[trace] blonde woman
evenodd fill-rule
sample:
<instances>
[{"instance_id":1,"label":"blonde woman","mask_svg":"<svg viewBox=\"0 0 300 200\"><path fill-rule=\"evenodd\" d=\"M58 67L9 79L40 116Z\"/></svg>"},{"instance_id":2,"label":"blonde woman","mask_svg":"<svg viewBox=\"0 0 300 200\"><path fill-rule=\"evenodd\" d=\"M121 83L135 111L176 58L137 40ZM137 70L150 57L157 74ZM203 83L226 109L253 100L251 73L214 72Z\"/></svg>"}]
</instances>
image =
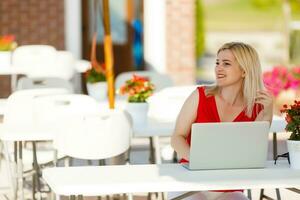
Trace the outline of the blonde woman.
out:
<instances>
[{"instance_id":1,"label":"blonde woman","mask_svg":"<svg viewBox=\"0 0 300 200\"><path fill-rule=\"evenodd\" d=\"M181 158L180 162L188 162L189 158L190 141L191 133L191 127L192 123L219 122L261 121L268 121L271 123L273 114L272 107L273 104L271 95L263 89L261 70L260 64L257 52L250 45L238 42L225 43L219 50L218 49L215 69L216 83L214 86L205 86L199 87L188 97L183 106L177 119L174 133L171 139L171 142L174 149ZM243 200L247 199L242 190L228 190L224 191L210 191L197 193L194 197L199 200Z\"/></svg>"}]
</instances>

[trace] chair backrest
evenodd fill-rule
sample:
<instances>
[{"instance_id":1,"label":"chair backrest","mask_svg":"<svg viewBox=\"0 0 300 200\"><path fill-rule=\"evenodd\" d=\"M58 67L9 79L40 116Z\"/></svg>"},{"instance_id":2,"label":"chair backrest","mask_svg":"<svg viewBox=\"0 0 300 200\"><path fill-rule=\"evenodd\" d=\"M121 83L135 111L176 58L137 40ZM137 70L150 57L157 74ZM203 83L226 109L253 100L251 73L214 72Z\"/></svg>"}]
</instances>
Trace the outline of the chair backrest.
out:
<instances>
[{"instance_id":1,"label":"chair backrest","mask_svg":"<svg viewBox=\"0 0 300 200\"><path fill-rule=\"evenodd\" d=\"M71 115L94 114L99 113L100 106L95 99L87 95L79 94L57 94L59 95L43 96L35 99L34 104L34 110L38 111L39 120L45 120L47 117L49 120L60 121L56 118L62 118L63 122L67 120L67 117Z\"/></svg>"},{"instance_id":2,"label":"chair backrest","mask_svg":"<svg viewBox=\"0 0 300 200\"><path fill-rule=\"evenodd\" d=\"M174 122L176 119L178 115L183 104L188 97L197 87L198 86L195 85L191 86L179 86L169 87L164 89L157 93L156 93L150 97L147 101L149 105L148 116L149 117L156 120L166 122Z\"/></svg>"},{"instance_id":3,"label":"chair backrest","mask_svg":"<svg viewBox=\"0 0 300 200\"><path fill-rule=\"evenodd\" d=\"M69 156L80 159L107 159L121 154L127 151L130 145L132 130L132 123L130 117L126 111L116 110L109 110L106 112L90 115L91 114L73 115L69 116L64 125L57 136L58 144L60 145L56 145L57 150L62 153Z\"/></svg>"},{"instance_id":4,"label":"chair backrest","mask_svg":"<svg viewBox=\"0 0 300 200\"><path fill-rule=\"evenodd\" d=\"M60 95L56 95L40 97L35 99L34 104L34 110L36 118L36 123L42 127L46 127L54 133L55 135L58 134L59 130L63 126L69 121L70 116L92 115L99 113L100 107L96 100L91 97L87 95L75 94L64 94ZM54 140L53 144L55 148L60 144L58 140Z\"/></svg>"},{"instance_id":5,"label":"chair backrest","mask_svg":"<svg viewBox=\"0 0 300 200\"><path fill-rule=\"evenodd\" d=\"M71 52L67 51L57 51L57 65L53 66L55 68L51 71L53 72L53 76L62 78L68 80L70 80L73 76L75 72L76 66L76 62L74 57Z\"/></svg>"},{"instance_id":6,"label":"chair backrest","mask_svg":"<svg viewBox=\"0 0 300 200\"><path fill-rule=\"evenodd\" d=\"M45 77L35 78L23 77L19 79L17 83L17 90L31 89L42 88L64 88L70 92L71 93L75 92L74 91L72 84L68 81L64 79L60 78L52 77Z\"/></svg>"},{"instance_id":7,"label":"chair backrest","mask_svg":"<svg viewBox=\"0 0 300 200\"><path fill-rule=\"evenodd\" d=\"M132 78L133 73L134 74L142 76L148 77L150 80L155 86L155 92L157 92L166 87L168 87L173 86L173 82L169 76L165 74L163 74L153 71L129 71L131 72L126 72L119 74L116 78L115 83L116 89L119 89L125 82L126 81Z\"/></svg>"},{"instance_id":8,"label":"chair backrest","mask_svg":"<svg viewBox=\"0 0 300 200\"><path fill-rule=\"evenodd\" d=\"M17 91L13 93L8 97L6 107L4 114L3 123L5 127L11 131L22 131L20 132L30 131L34 130L36 126L35 118L34 105L34 99L38 97L59 94L65 94L69 92L65 89L59 88L48 88L46 89L39 89L23 90Z\"/></svg>"},{"instance_id":9,"label":"chair backrest","mask_svg":"<svg viewBox=\"0 0 300 200\"><path fill-rule=\"evenodd\" d=\"M17 47L12 56L12 66L14 67L23 69L23 70L28 77L57 77L62 78L67 80L71 79L74 73L75 66L75 62L73 57L70 52L62 51L57 51L54 47L46 45L24 45L24 46Z\"/></svg>"}]
</instances>

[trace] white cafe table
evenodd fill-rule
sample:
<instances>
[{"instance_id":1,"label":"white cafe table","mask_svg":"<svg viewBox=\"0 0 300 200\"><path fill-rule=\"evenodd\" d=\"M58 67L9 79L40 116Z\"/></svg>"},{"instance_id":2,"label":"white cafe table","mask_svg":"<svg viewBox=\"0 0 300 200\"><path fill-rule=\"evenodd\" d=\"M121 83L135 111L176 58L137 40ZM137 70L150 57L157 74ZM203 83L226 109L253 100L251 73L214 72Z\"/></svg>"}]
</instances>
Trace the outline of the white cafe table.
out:
<instances>
[{"instance_id":1,"label":"white cafe table","mask_svg":"<svg viewBox=\"0 0 300 200\"><path fill-rule=\"evenodd\" d=\"M17 183L13 185L14 189L14 198L18 198L18 194L20 199L24 199L23 182L23 142L30 141L35 141L33 142L42 141L52 141L54 138L54 133L49 131L42 132L40 131L32 131L24 132L24 134L20 134L20 132L7 131L6 132L4 124L0 124L0 140L4 141L4 145L6 145L8 141L9 142L14 142L14 161L16 165L16 179ZM7 146L4 149L7 151L6 154L9 155L8 148ZM10 174L11 177L14 177L14 174ZM53 153L53 157L54 159L54 155ZM19 192L19 194L16 193Z\"/></svg>"},{"instance_id":2,"label":"white cafe table","mask_svg":"<svg viewBox=\"0 0 300 200\"><path fill-rule=\"evenodd\" d=\"M174 97L176 102L171 105L168 110L167 106L160 107L163 114L162 116L158 111L157 114L153 113L148 113L148 117L146 122L142 124L133 124L133 137L137 138L142 137L152 137L154 145L155 163L157 164L161 164L160 148L159 141L159 137L165 137L165 136L169 137L173 134L175 126L176 117L180 110L181 106L183 102L182 97L179 99L178 95ZM269 132L273 134L273 154L274 160L277 155L277 138L276 133L285 131L286 122L283 117L278 116L274 115L272 123ZM126 105L126 99L116 99L115 103L115 107L119 109L125 109ZM104 101L99 102L99 109L108 109L108 102ZM156 102L154 101L150 102L150 104ZM170 112L170 115L165 114Z\"/></svg>"},{"instance_id":3,"label":"white cafe table","mask_svg":"<svg viewBox=\"0 0 300 200\"><path fill-rule=\"evenodd\" d=\"M58 195L63 195L70 196L74 195L91 196L97 196L106 194L129 193L152 192L194 191L237 189L279 188L291 188L300 187L300 170L296 170L289 168L288 163L282 162L274 166L273 162L268 162L267 167L262 169L242 169L220 170L208 170L190 171L178 164L165 164L159 165L155 164L145 165L125 165L103 166L67 167L62 167L48 168L43 170L43 178L54 192Z\"/></svg>"},{"instance_id":4,"label":"white cafe table","mask_svg":"<svg viewBox=\"0 0 300 200\"><path fill-rule=\"evenodd\" d=\"M171 136L173 132L175 124L175 121L162 121L148 117L146 124L134 124L134 137L152 137L153 139L155 150L155 163L160 165L161 161L159 142L159 137L164 136ZM15 146L15 161L18 167L18 184L20 189L22 189L23 182L22 175L22 142L27 141L33 141L54 140L54 134L50 132L43 132L45 133L37 132L27 132L23 134L3 131L2 125L0 128L0 140L7 141L12 141L20 144ZM274 132L272 137L276 139L276 132L280 132L284 130L285 122L283 118L279 117L274 117L271 129L271 132ZM116 108L124 108L125 102L126 101L118 100L116 102ZM99 108L108 108L108 103L106 102L99 103ZM19 156L17 159L17 152L19 152ZM276 140L274 140L274 141L276 145Z\"/></svg>"},{"instance_id":5,"label":"white cafe table","mask_svg":"<svg viewBox=\"0 0 300 200\"><path fill-rule=\"evenodd\" d=\"M25 74L25 73L24 69L16 67L12 67L13 66L9 67L0 67L0 75L11 75L11 87L12 91L14 91L16 87L17 77L17 75L21 74Z\"/></svg>"},{"instance_id":6,"label":"white cafe table","mask_svg":"<svg viewBox=\"0 0 300 200\"><path fill-rule=\"evenodd\" d=\"M16 87L17 77L17 75L21 74L25 74L25 71L22 69L14 67L0 67L0 75L10 75L11 77L11 91L14 91ZM6 99L0 99L0 114L4 115L4 112L6 104Z\"/></svg>"}]
</instances>

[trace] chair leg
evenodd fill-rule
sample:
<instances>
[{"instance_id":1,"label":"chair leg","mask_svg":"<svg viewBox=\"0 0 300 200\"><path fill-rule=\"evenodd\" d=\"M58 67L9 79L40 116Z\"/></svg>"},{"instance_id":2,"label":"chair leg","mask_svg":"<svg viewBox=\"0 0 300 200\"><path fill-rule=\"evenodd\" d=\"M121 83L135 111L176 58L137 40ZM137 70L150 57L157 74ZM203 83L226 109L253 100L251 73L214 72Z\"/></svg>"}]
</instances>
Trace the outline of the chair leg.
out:
<instances>
[{"instance_id":1,"label":"chair leg","mask_svg":"<svg viewBox=\"0 0 300 200\"><path fill-rule=\"evenodd\" d=\"M75 195L71 195L69 199L72 200L76 200L76 196Z\"/></svg>"},{"instance_id":2,"label":"chair leg","mask_svg":"<svg viewBox=\"0 0 300 200\"><path fill-rule=\"evenodd\" d=\"M264 189L261 189L260 194L259 200L267 199L268 200L272 200L274 199L264 194ZM277 200L281 200L280 193L279 194L279 189L276 188L276 192Z\"/></svg>"},{"instance_id":3,"label":"chair leg","mask_svg":"<svg viewBox=\"0 0 300 200\"><path fill-rule=\"evenodd\" d=\"M33 152L33 167L35 172L35 176L34 177L36 180L37 191L40 192L41 192L41 184L39 178L41 174L37 159L36 147L36 143L34 142L32 142Z\"/></svg>"},{"instance_id":4,"label":"chair leg","mask_svg":"<svg viewBox=\"0 0 300 200\"><path fill-rule=\"evenodd\" d=\"M32 199L35 200L36 198L35 199L36 187L36 176L35 172L32 176Z\"/></svg>"},{"instance_id":5,"label":"chair leg","mask_svg":"<svg viewBox=\"0 0 300 200\"><path fill-rule=\"evenodd\" d=\"M87 163L90 167L92 164L92 160L87 160Z\"/></svg>"},{"instance_id":6,"label":"chair leg","mask_svg":"<svg viewBox=\"0 0 300 200\"><path fill-rule=\"evenodd\" d=\"M259 200L262 200L264 196L264 189L261 189L260 191L260 195Z\"/></svg>"}]
</instances>

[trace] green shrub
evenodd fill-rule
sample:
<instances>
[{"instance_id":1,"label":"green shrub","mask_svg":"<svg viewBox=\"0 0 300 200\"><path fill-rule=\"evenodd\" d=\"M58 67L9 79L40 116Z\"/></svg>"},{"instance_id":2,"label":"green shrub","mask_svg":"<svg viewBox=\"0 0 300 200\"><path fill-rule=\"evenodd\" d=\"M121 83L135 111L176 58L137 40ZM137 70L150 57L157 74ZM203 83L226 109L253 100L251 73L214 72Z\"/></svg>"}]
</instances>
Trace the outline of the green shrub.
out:
<instances>
[{"instance_id":1,"label":"green shrub","mask_svg":"<svg viewBox=\"0 0 300 200\"><path fill-rule=\"evenodd\" d=\"M94 83L106 81L106 78L104 74L103 73L99 73L93 68L91 68L86 74L86 81L89 83Z\"/></svg>"}]
</instances>

